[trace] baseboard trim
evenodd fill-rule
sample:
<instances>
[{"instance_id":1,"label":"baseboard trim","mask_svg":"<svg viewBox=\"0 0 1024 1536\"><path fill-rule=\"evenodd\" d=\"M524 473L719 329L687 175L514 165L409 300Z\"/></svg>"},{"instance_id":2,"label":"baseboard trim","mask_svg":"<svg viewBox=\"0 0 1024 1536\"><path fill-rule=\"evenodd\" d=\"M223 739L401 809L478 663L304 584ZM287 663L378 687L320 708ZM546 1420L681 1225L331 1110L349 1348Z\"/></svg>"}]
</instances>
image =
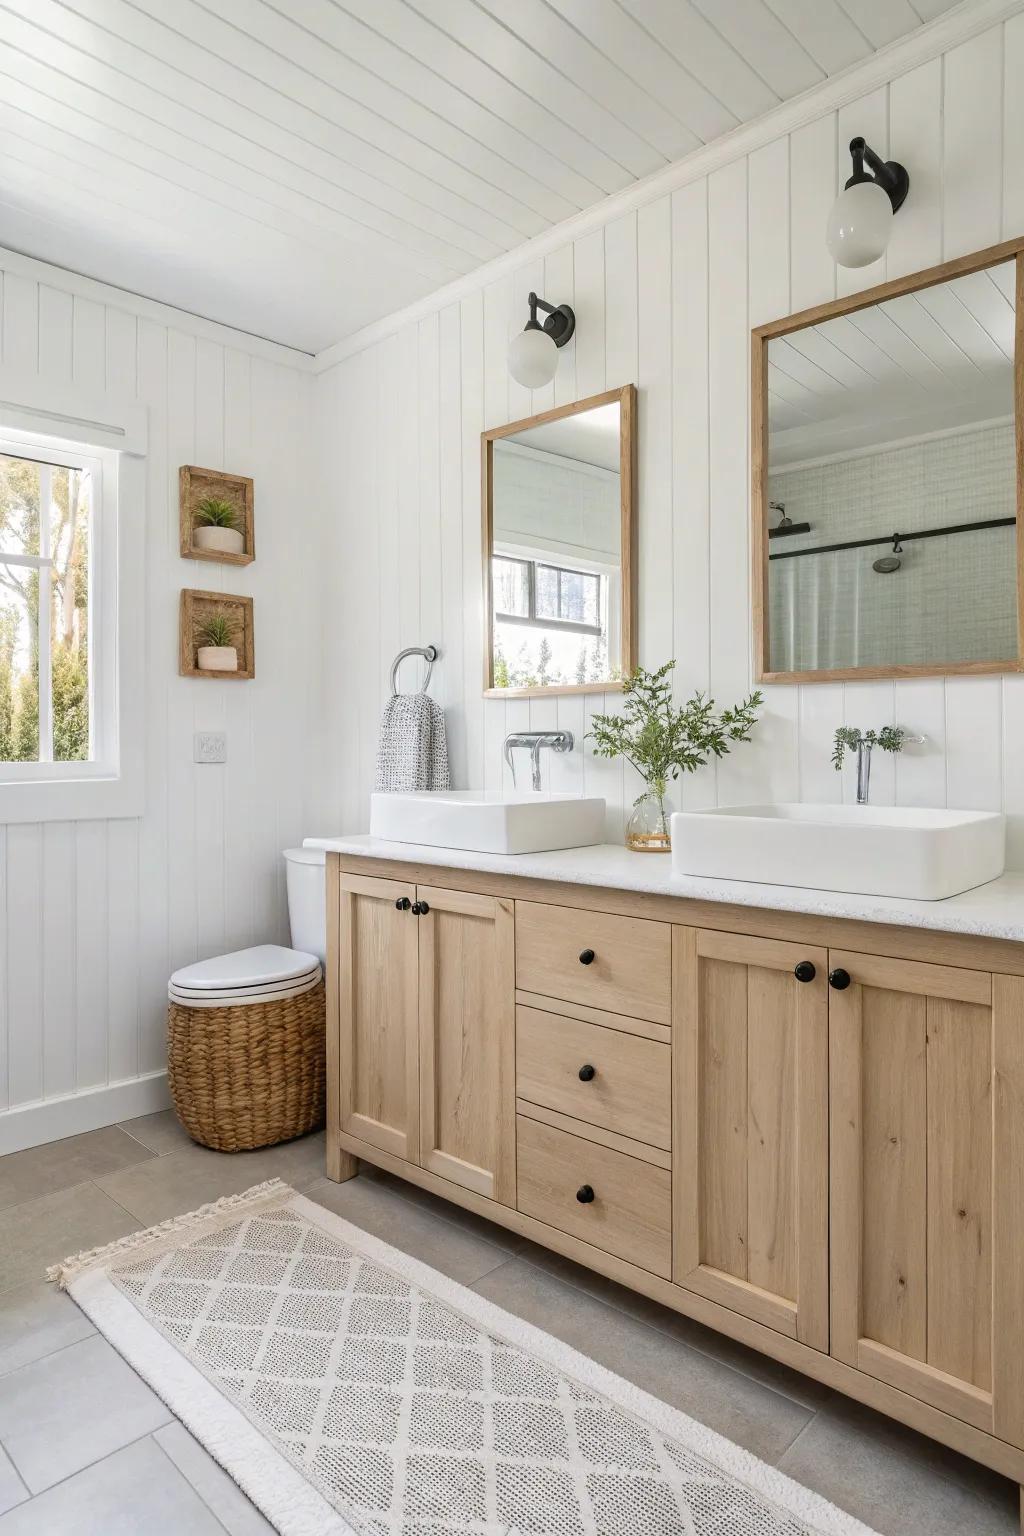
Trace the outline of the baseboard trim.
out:
<instances>
[{"instance_id":1,"label":"baseboard trim","mask_svg":"<svg viewBox=\"0 0 1024 1536\"><path fill-rule=\"evenodd\" d=\"M166 1070L128 1080L50 1099L22 1105L0 1113L0 1156L94 1130L124 1120L169 1108L170 1102Z\"/></svg>"}]
</instances>

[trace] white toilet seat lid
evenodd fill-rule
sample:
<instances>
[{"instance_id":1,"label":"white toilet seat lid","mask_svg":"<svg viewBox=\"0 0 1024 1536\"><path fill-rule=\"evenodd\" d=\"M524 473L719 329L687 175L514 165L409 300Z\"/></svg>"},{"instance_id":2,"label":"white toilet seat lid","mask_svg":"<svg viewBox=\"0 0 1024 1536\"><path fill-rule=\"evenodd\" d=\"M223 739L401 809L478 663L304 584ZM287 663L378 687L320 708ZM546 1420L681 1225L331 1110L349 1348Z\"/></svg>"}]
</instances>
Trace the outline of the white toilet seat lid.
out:
<instances>
[{"instance_id":1,"label":"white toilet seat lid","mask_svg":"<svg viewBox=\"0 0 1024 1536\"><path fill-rule=\"evenodd\" d=\"M193 993L230 993L234 991L251 991L291 982L298 982L319 975L319 959L314 955L276 945L262 945L205 960L179 969L170 977L170 986Z\"/></svg>"},{"instance_id":2,"label":"white toilet seat lid","mask_svg":"<svg viewBox=\"0 0 1024 1536\"><path fill-rule=\"evenodd\" d=\"M278 1002L310 992L322 985L319 970L310 977L272 987L253 990L235 989L225 993L194 991L168 986L168 997L171 1002L190 1009L237 1007L256 1004Z\"/></svg>"}]
</instances>

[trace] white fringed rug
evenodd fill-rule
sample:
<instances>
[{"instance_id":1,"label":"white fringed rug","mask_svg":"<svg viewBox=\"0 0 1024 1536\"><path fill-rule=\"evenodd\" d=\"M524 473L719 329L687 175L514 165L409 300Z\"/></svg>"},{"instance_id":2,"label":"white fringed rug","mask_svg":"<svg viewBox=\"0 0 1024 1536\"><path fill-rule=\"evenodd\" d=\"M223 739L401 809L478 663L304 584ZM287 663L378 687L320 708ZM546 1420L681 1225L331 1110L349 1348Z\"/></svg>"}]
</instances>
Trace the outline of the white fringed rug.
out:
<instances>
[{"instance_id":1,"label":"white fringed rug","mask_svg":"<svg viewBox=\"0 0 1024 1536\"><path fill-rule=\"evenodd\" d=\"M544 1333L274 1181L60 1264L49 1272L285 1536L808 1536L873 1536L864 1525L731 1443Z\"/></svg>"}]
</instances>

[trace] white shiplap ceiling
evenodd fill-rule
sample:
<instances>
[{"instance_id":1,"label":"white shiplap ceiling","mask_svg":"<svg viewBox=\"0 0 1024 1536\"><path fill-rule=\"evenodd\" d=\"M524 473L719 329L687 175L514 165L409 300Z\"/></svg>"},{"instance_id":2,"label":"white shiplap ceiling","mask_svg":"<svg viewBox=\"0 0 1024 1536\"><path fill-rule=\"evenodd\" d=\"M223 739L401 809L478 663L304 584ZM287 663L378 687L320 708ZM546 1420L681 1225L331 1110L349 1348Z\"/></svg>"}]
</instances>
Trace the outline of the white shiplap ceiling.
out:
<instances>
[{"instance_id":1,"label":"white shiplap ceiling","mask_svg":"<svg viewBox=\"0 0 1024 1536\"><path fill-rule=\"evenodd\" d=\"M846 68L948 9L953 0L275 0L0 0L0 244L311 352L408 303Z\"/></svg>"},{"instance_id":2,"label":"white shiplap ceiling","mask_svg":"<svg viewBox=\"0 0 1024 1536\"><path fill-rule=\"evenodd\" d=\"M954 430L983 421L1013 418L1015 330L1015 263L1010 261L770 340L768 350L768 380L771 470L927 433Z\"/></svg>"}]
</instances>

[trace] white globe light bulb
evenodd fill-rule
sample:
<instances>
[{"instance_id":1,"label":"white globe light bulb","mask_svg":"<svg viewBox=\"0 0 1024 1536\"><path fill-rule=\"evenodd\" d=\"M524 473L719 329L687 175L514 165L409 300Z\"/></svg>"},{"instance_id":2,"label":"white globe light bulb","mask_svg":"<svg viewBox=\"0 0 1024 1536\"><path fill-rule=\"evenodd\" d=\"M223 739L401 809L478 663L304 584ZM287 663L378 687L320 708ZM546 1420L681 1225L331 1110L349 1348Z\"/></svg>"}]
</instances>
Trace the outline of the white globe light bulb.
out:
<instances>
[{"instance_id":1,"label":"white globe light bulb","mask_svg":"<svg viewBox=\"0 0 1024 1536\"><path fill-rule=\"evenodd\" d=\"M543 387L554 379L558 365L558 350L552 337L540 329L527 329L515 336L510 343L508 354L508 365L510 373L514 380L524 387L533 389Z\"/></svg>"},{"instance_id":2,"label":"white globe light bulb","mask_svg":"<svg viewBox=\"0 0 1024 1536\"><path fill-rule=\"evenodd\" d=\"M848 268L864 267L879 259L887 247L894 215L891 201L887 192L874 181L864 181L847 188L839 195L830 212L826 229L826 243L833 258L838 264Z\"/></svg>"}]
</instances>

